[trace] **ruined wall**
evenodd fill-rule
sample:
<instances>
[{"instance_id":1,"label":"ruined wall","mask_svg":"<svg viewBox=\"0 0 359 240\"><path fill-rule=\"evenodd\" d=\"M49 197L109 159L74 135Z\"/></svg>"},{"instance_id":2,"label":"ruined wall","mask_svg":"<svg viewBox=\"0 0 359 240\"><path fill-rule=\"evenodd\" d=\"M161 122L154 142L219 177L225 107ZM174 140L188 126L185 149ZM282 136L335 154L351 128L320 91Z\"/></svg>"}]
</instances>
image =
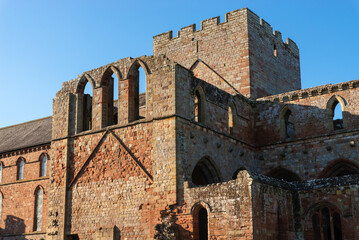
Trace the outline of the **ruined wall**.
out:
<instances>
[{"instance_id":1,"label":"ruined wall","mask_svg":"<svg viewBox=\"0 0 359 240\"><path fill-rule=\"evenodd\" d=\"M177 37L172 38L172 32L163 33L154 37L153 46L153 51L155 56L163 54L187 68L193 70L195 76L206 81L219 88L232 94L239 92L247 97L256 98L298 89L300 88L299 60L299 52L297 47L294 42L290 40L286 43L282 42L278 32L276 36L269 32L271 28L265 21L259 22L259 17L247 9L240 9L226 14L225 22L220 23L219 17L208 19L201 22L201 29L196 32L196 26L192 25L183 28L178 32ZM273 43L277 45L278 57L273 58Z\"/></svg>"},{"instance_id":2,"label":"ruined wall","mask_svg":"<svg viewBox=\"0 0 359 240\"><path fill-rule=\"evenodd\" d=\"M40 158L43 153L49 155L50 149L49 143L41 146L0 154L0 161L3 167L0 188L2 201L1 210L0 233L3 237L8 235L9 239L18 237L24 235L30 234L32 238L37 239L41 238L46 231L47 223L48 196L49 192L50 160L48 158L46 176L40 176L41 166ZM41 231L35 231L34 227L35 215L36 192L39 187L44 190L42 210L42 220ZM21 180L17 180L17 162L20 157L25 159L23 179Z\"/></svg>"},{"instance_id":3,"label":"ruined wall","mask_svg":"<svg viewBox=\"0 0 359 240\"><path fill-rule=\"evenodd\" d=\"M293 208L292 193L291 191L281 187L254 181L252 185L252 189L253 203L251 207L253 214L253 234L256 239L296 239L295 237L296 233L294 228L295 224L293 217Z\"/></svg>"},{"instance_id":4,"label":"ruined wall","mask_svg":"<svg viewBox=\"0 0 359 240\"><path fill-rule=\"evenodd\" d=\"M358 224L359 226L359 215L358 180L358 175L354 176L349 176L332 179L324 183L319 181L313 182L306 182L299 192L300 203L301 207L301 217L302 221L301 228L303 232L304 239L309 239L307 240L315 239L313 230L312 219L313 212L319 209L326 207L330 208L338 212L340 216L342 235L344 239L358 239L359 235ZM311 185L312 189L305 188ZM328 182L332 182L329 185Z\"/></svg>"},{"instance_id":5,"label":"ruined wall","mask_svg":"<svg viewBox=\"0 0 359 240\"><path fill-rule=\"evenodd\" d=\"M358 159L358 150L357 145L358 137L356 133L358 126L357 98L356 81L333 85L327 85L269 97L261 100L269 100L274 102L266 102L257 106L256 133L256 141L259 147L256 158L262 161L260 171L264 174L278 167L282 167L296 173L301 179L311 179L320 177L321 172L332 162L339 159L348 160L355 164L359 164ZM342 106L344 127L343 129L334 130L333 126L332 109L330 104L335 98L339 99ZM288 109L291 111L294 128L294 138L290 139L285 139L281 134L283 123L280 116Z\"/></svg>"},{"instance_id":6,"label":"ruined wall","mask_svg":"<svg viewBox=\"0 0 359 240\"><path fill-rule=\"evenodd\" d=\"M184 191L185 203L178 216L176 222L178 231L179 239L196 239L194 226L197 220L196 211L202 207L206 208L208 215L208 219L209 239L215 239L219 240L230 239L253 239L253 224L252 226L253 217L251 209L252 203L252 197L251 188L252 180L244 175L235 180L224 183L211 185L200 187L196 187L186 184Z\"/></svg>"},{"instance_id":7,"label":"ruined wall","mask_svg":"<svg viewBox=\"0 0 359 240\"><path fill-rule=\"evenodd\" d=\"M120 237L131 238L150 238L154 236L155 225L161 218L161 212L167 207L176 203L177 197L176 192L175 123L173 115L175 114L175 77L176 65L164 57L144 57L137 59L123 59L103 67L86 72L83 76L63 84L63 89L59 91L54 101L54 126L52 147L53 151L53 164L54 180L51 185L51 205L49 211L49 234L52 239L63 239L65 235L77 236L88 239L101 235L100 230L116 228ZM134 80L132 75L133 67L140 66L146 71L146 82L145 105L141 105L140 113L142 117L138 119L131 119L133 94L131 88ZM79 103L82 92L78 90L90 81L92 86L96 86L93 93L92 121L93 125L92 129L85 131L74 131L79 125L81 110ZM119 101L115 101L119 110L118 124L112 125L107 125L106 120L109 110L107 98L109 84L104 81L109 68L111 74L115 72L119 79ZM58 138L62 136L70 136L66 139Z\"/></svg>"}]
</instances>

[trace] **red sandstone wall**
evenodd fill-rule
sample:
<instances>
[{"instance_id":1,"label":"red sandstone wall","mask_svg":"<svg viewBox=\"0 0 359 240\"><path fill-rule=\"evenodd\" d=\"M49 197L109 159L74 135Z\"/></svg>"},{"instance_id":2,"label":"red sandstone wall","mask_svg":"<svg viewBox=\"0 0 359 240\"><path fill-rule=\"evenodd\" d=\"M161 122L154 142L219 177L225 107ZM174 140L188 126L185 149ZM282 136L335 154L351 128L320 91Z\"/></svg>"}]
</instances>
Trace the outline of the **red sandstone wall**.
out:
<instances>
[{"instance_id":1,"label":"red sandstone wall","mask_svg":"<svg viewBox=\"0 0 359 240\"><path fill-rule=\"evenodd\" d=\"M252 187L253 204L252 204L251 208L253 212L253 233L256 239L296 239L295 236L293 213L292 203L292 193L288 190L273 186L257 182L253 182Z\"/></svg>"},{"instance_id":2,"label":"red sandstone wall","mask_svg":"<svg viewBox=\"0 0 359 240\"><path fill-rule=\"evenodd\" d=\"M358 185L353 185L347 186L325 188L309 190L304 190L299 192L301 208L302 227L304 234L304 238L310 240L314 240L312 225L312 212L318 208L328 207L337 210L341 217L341 222L343 237L343 239L359 239L359 233L358 227L359 223L359 210Z\"/></svg>"},{"instance_id":3,"label":"red sandstone wall","mask_svg":"<svg viewBox=\"0 0 359 240\"><path fill-rule=\"evenodd\" d=\"M216 184L200 187L192 187L185 184L184 195L184 199L185 203L180 210L176 221L178 232L178 239L199 239L192 234L196 231L196 217L195 213L198 207L203 207L207 209L208 215L208 219L209 239L213 239L222 240L226 239L237 240L245 240L253 239L253 224L252 226L253 215L251 209L252 204L251 183L251 179L246 176L241 176L239 179L220 184Z\"/></svg>"},{"instance_id":4,"label":"red sandstone wall","mask_svg":"<svg viewBox=\"0 0 359 240\"><path fill-rule=\"evenodd\" d=\"M0 185L0 190L3 198L2 201L1 211L0 232L3 236L10 235L25 234L34 233L35 205L35 193L37 188L40 187L44 190L43 200L42 221L41 231L35 234L32 238L40 238L41 233L46 232L49 188L50 164L50 159L48 159L47 166L47 175L44 177L40 177L40 156L44 153L49 154L49 145L45 145L41 147L25 149L21 151L10 153L2 156L0 160L3 164L2 177ZM17 167L16 163L19 157L23 157L25 160L23 180L17 180Z\"/></svg>"},{"instance_id":5,"label":"red sandstone wall","mask_svg":"<svg viewBox=\"0 0 359 240\"><path fill-rule=\"evenodd\" d=\"M153 48L154 56L164 54L171 59L179 63L188 69L193 68L195 76L209 82L217 87L230 93L235 93L233 89L213 72L215 71L243 94L249 97L249 70L247 28L246 24L247 10L237 10L226 15L226 21L219 24L219 17L208 19L201 22L201 29L195 32L195 25L182 28L177 37L172 39L172 32L164 33L154 37ZM202 60L209 66L205 66L202 62L195 64L198 59Z\"/></svg>"},{"instance_id":6,"label":"red sandstone wall","mask_svg":"<svg viewBox=\"0 0 359 240\"><path fill-rule=\"evenodd\" d=\"M259 165L262 172L264 174L277 167L282 167L296 173L301 179L311 179L319 177L322 171L331 163L336 160L341 159L350 161L354 163L359 164L357 156L358 152L357 142L359 140L356 133L358 126L358 115L357 108L358 102L356 88L344 88L349 83L343 83L340 91L337 86L325 86L302 90L287 94L279 95L268 98L263 98L263 100L287 99L289 101L278 103L268 102L258 105L258 113L256 121L256 137L258 145L263 145L258 151L256 158L263 163ZM344 129L338 130L333 130L332 119L330 114L331 110L327 109L329 100L334 96L341 97L345 103L343 109ZM281 126L280 113L285 106L292 111L294 121L295 137L291 140L286 140L281 137L280 131ZM309 92L312 97L307 97ZM298 96L305 96L301 98Z\"/></svg>"},{"instance_id":7,"label":"red sandstone wall","mask_svg":"<svg viewBox=\"0 0 359 240\"><path fill-rule=\"evenodd\" d=\"M248 14L248 28L249 50L250 87L250 97L253 99L270 95L277 94L300 89L301 87L299 53L299 49L293 41L289 39L284 44L281 33L278 31L273 32L273 28L266 22L253 13ZM276 57L274 54L274 46L276 49Z\"/></svg>"},{"instance_id":8,"label":"red sandstone wall","mask_svg":"<svg viewBox=\"0 0 359 240\"><path fill-rule=\"evenodd\" d=\"M273 30L266 21L259 22L259 17L248 9L241 9L226 14L226 18L224 22L220 23L218 17L205 20L201 22L201 29L197 31L195 25L191 25L183 28L178 32L177 37L172 38L172 32L163 33L154 37L153 47L154 57L163 54L187 68L193 70L194 75L223 90L233 94L237 93L234 88L247 97L256 98L299 89L300 85L299 58L299 51L295 43L289 39L287 43L283 43L279 31L273 36ZM277 46L278 57L273 57L273 45Z\"/></svg>"}]
</instances>

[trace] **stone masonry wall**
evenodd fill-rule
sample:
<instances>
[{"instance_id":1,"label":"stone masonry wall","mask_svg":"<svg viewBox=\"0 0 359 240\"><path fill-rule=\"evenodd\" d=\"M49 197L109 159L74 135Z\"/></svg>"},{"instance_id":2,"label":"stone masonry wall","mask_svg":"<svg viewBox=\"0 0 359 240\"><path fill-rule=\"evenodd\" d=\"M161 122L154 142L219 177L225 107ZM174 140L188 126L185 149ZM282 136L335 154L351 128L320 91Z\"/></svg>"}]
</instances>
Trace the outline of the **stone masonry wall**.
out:
<instances>
[{"instance_id":1,"label":"stone masonry wall","mask_svg":"<svg viewBox=\"0 0 359 240\"><path fill-rule=\"evenodd\" d=\"M219 17L208 19L201 22L201 29L196 32L196 26L192 25L183 28L178 32L177 37L172 38L172 31L158 35L154 37L153 46L154 57L163 54L187 68L193 71L195 76L206 81L219 88L232 94L240 93L247 97L255 98L300 89L299 59L299 52L297 47L294 42L290 40L286 43L281 42L281 38L278 31L274 37L273 33L269 34L271 27L265 21L259 22L259 17L247 9L240 9L226 14L226 20L220 24ZM273 41L278 49L278 58L273 59ZM271 65L267 67L268 61L270 59Z\"/></svg>"},{"instance_id":2,"label":"stone masonry wall","mask_svg":"<svg viewBox=\"0 0 359 240\"><path fill-rule=\"evenodd\" d=\"M47 154L49 157L50 149L50 144L40 146L16 151L1 155L0 161L2 164L2 174L0 186L0 192L2 200L1 210L0 233L2 236L6 236L10 239L29 235L33 239L39 239L46 232L47 222L48 196L49 192L49 177L51 173L50 168L50 158L47 162L47 171L46 176L41 177L40 173L41 169L41 163L40 158L42 154ZM41 231L35 231L34 228L35 212L36 192L39 187L44 190L42 210L42 220ZM16 164L20 157L25 159L23 178L22 180L17 180L17 174L18 168Z\"/></svg>"},{"instance_id":3,"label":"stone masonry wall","mask_svg":"<svg viewBox=\"0 0 359 240\"><path fill-rule=\"evenodd\" d=\"M258 114L256 118L256 142L261 147L257 149L257 154L256 158L264 164L260 164L261 173L266 174L275 168L282 167L295 173L302 179L311 179L318 178L326 167L335 161L340 159L350 161L355 165L359 165L358 154L357 137L358 121L357 101L356 81L334 85L327 85L269 97L261 100L269 100L274 102L268 102L260 103L257 108ZM332 112L330 103L335 98L340 99L342 105L344 128L336 131L333 127ZM281 135L281 128L283 128L283 121L281 121L281 114L288 109L291 111L293 117L294 133L294 139L283 139Z\"/></svg>"},{"instance_id":4,"label":"stone masonry wall","mask_svg":"<svg viewBox=\"0 0 359 240\"><path fill-rule=\"evenodd\" d=\"M52 239L62 239L69 235L77 235L81 238L90 239L99 234L100 229L117 228L121 237L127 238L146 239L153 237L156 223L161 220L161 211L177 202L176 185L176 161L175 122L173 116L175 112L175 77L176 65L163 56L157 57L144 57L136 59L123 59L103 67L89 71L78 78L63 84L63 88L58 93L54 101L54 117L52 150L53 158L53 180L51 184L48 236ZM131 115L132 107L130 86L133 80L130 75L133 67L143 67L146 73L146 104L140 108L144 118L132 120ZM106 121L108 109L106 99L108 85L103 81L109 70L116 73L119 79L118 124L106 126ZM79 100L82 93L80 89L88 82L94 87L93 96L92 120L93 126L91 130L81 132L72 130L79 126L81 111Z\"/></svg>"},{"instance_id":5,"label":"stone masonry wall","mask_svg":"<svg viewBox=\"0 0 359 240\"><path fill-rule=\"evenodd\" d=\"M196 219L195 211L200 207L206 208L208 215L208 219L209 239L215 239L219 240L230 239L253 239L253 227L252 223L253 219L253 215L251 209L252 204L251 179L246 176L242 176L235 180L224 183L208 185L209 186L195 187L185 184L184 196L185 202L181 210L181 214L177 216L178 239L197 239L197 237L193 235Z\"/></svg>"}]
</instances>

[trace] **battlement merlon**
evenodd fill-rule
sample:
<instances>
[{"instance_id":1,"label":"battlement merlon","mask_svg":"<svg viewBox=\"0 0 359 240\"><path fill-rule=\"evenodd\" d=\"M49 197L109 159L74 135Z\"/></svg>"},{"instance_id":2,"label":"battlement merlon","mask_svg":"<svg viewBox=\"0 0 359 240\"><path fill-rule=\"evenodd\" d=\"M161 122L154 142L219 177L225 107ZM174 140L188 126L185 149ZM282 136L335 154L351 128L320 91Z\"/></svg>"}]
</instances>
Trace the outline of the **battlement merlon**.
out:
<instances>
[{"instance_id":1,"label":"battlement merlon","mask_svg":"<svg viewBox=\"0 0 359 240\"><path fill-rule=\"evenodd\" d=\"M222 27L223 25L234 24L238 24L241 22L247 24L250 22L253 24L256 24L261 31L268 34L268 36L273 36L273 39L276 39L284 45L287 50L291 52L294 56L299 57L299 51L298 47L294 41L289 38L284 43L282 39L282 35L278 30L273 31L273 29L271 25L263 19L262 19L248 8L244 8L232 11L225 14L225 21L220 23L220 18L219 16L207 19L201 21L201 28L198 30L196 30L196 24L194 24L181 28L181 30L177 32L177 36L173 38L173 31L169 31L164 33L159 34L153 37L154 55L156 54L156 46L167 45L171 40L181 38L194 38L203 31L209 31L213 30L217 27Z\"/></svg>"}]
</instances>

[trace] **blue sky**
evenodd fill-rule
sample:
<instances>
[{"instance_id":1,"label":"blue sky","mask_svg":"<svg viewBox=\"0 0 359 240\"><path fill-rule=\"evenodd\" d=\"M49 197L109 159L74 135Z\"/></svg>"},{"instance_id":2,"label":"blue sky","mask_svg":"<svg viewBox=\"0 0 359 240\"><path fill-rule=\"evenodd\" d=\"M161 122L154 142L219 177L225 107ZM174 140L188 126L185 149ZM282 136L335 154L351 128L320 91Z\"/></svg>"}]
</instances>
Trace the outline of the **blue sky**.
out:
<instances>
[{"instance_id":1,"label":"blue sky","mask_svg":"<svg viewBox=\"0 0 359 240\"><path fill-rule=\"evenodd\" d=\"M336 1L332 0L321 1L243 0L226 1L200 0L184 0L180 1L164 0L111 1L73 0L52 1L46 0L0 0L0 127L11 125L52 115L52 99L61 87L61 83L75 78L83 72L129 56L134 57L152 54L152 36L171 30L175 33L182 27L195 23L199 29L201 20L217 16L223 21L225 13L240 8L247 7L271 24L274 29L282 32L283 38L290 37L296 42L300 49L302 77L302 88L359 79L359 0Z\"/></svg>"}]
</instances>

